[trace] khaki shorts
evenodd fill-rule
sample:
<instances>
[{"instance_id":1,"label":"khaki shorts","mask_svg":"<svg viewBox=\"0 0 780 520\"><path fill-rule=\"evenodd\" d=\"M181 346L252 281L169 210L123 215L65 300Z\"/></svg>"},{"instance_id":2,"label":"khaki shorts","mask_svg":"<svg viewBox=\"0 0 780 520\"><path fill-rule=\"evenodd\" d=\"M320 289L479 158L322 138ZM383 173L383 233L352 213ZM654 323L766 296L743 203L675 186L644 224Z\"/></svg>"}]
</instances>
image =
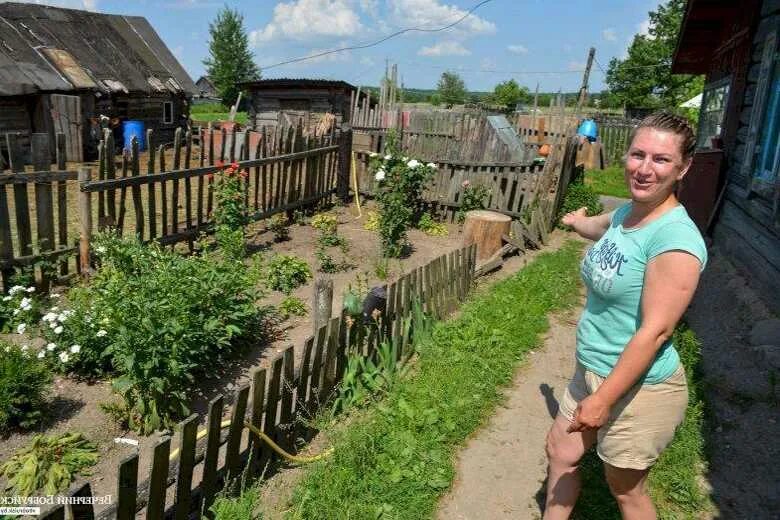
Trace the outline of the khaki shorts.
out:
<instances>
[{"instance_id":1,"label":"khaki shorts","mask_svg":"<svg viewBox=\"0 0 780 520\"><path fill-rule=\"evenodd\" d=\"M653 465L663 450L673 438L676 427L683 421L688 399L687 383L683 366L680 364L674 373L664 381L658 384L636 385L613 406L607 423L597 431L597 454L605 462L617 468L646 469ZM605 379L585 368L578 361L575 373L561 400L559 413L572 422L574 413L578 403L597 389Z\"/></svg>"}]
</instances>

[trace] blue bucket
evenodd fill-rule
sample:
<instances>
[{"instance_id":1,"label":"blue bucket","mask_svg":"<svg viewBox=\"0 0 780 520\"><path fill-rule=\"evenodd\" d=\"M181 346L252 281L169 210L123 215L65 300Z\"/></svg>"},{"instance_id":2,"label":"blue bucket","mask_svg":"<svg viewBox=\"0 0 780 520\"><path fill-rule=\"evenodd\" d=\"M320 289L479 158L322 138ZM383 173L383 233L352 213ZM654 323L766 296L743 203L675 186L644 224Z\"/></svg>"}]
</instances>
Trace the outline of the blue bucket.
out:
<instances>
[{"instance_id":1,"label":"blue bucket","mask_svg":"<svg viewBox=\"0 0 780 520\"><path fill-rule=\"evenodd\" d=\"M130 150L131 150L132 138L134 137L137 139L139 147L139 151L143 151L146 149L145 134L145 125L143 121L133 120L127 120L123 122L123 128L124 148Z\"/></svg>"},{"instance_id":2,"label":"blue bucket","mask_svg":"<svg viewBox=\"0 0 780 520\"><path fill-rule=\"evenodd\" d=\"M577 134L585 137L591 142L595 142L597 139L597 126L594 120L590 119L585 119L581 124L577 130Z\"/></svg>"}]
</instances>

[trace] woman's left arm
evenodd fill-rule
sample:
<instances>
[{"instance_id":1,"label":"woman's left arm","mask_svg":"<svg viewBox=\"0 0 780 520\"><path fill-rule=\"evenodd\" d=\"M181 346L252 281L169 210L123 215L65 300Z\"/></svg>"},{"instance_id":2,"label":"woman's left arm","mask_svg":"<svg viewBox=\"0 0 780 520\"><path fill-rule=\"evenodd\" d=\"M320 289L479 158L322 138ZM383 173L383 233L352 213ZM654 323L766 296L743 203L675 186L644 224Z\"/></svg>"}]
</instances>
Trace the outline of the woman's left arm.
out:
<instances>
[{"instance_id":1,"label":"woman's left arm","mask_svg":"<svg viewBox=\"0 0 780 520\"><path fill-rule=\"evenodd\" d=\"M684 251L674 250L658 255L649 262L646 270L641 303L641 325L624 350L611 373L595 392L580 402L575 413L574 421L569 428L569 432L601 427L607 420L612 406L635 384L650 365L659 349L673 333L676 325L691 301L699 280L701 264L698 258Z\"/></svg>"}]
</instances>

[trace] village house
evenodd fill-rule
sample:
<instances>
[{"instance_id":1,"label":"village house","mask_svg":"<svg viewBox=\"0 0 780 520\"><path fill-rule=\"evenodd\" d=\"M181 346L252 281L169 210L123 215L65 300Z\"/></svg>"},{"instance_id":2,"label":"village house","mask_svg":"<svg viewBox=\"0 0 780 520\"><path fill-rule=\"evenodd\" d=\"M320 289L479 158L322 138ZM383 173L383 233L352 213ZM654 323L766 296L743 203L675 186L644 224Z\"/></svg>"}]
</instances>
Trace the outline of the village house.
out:
<instances>
[{"instance_id":1,"label":"village house","mask_svg":"<svg viewBox=\"0 0 780 520\"><path fill-rule=\"evenodd\" d=\"M172 141L175 128L185 126L189 116L189 100L198 91L191 79L144 17L105 14L25 3L0 3L0 134L20 132L23 148L28 149L30 133L65 133L68 159L78 161L94 157L100 132L99 123L100 116L108 117L121 146L122 123L129 120L141 122L144 128L153 130L154 144Z\"/></svg>"},{"instance_id":2,"label":"village house","mask_svg":"<svg viewBox=\"0 0 780 520\"><path fill-rule=\"evenodd\" d=\"M256 81L241 83L240 87L248 93L249 103L249 125L251 129L260 130L263 126L269 127L293 125L302 117L307 128L312 128L318 124L325 113L334 115L336 124L350 120L350 102L356 88L348 83L341 81L310 79L265 79Z\"/></svg>"},{"instance_id":3,"label":"village house","mask_svg":"<svg viewBox=\"0 0 780 520\"><path fill-rule=\"evenodd\" d=\"M704 0L689 0L672 67L673 73L702 74L706 76L700 115L696 153L693 166L681 187L681 199L701 229L712 233L714 242L743 270L751 277L770 302L779 303L780 285L780 139L780 55L777 48L780 35L780 2L769 0L747 0L740 2Z\"/></svg>"},{"instance_id":4,"label":"village house","mask_svg":"<svg viewBox=\"0 0 780 520\"><path fill-rule=\"evenodd\" d=\"M197 97L201 99L211 101L220 100L216 88L211 80L208 76L201 76L195 83L197 90Z\"/></svg>"}]
</instances>

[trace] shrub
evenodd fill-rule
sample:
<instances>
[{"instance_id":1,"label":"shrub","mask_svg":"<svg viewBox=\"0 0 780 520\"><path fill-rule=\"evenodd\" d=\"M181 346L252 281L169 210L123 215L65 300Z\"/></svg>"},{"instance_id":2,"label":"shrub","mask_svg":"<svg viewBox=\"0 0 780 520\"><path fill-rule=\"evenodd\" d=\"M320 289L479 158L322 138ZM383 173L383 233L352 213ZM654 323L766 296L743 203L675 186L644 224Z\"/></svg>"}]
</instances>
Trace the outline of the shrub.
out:
<instances>
[{"instance_id":1,"label":"shrub","mask_svg":"<svg viewBox=\"0 0 780 520\"><path fill-rule=\"evenodd\" d=\"M216 208L214 213L215 229L215 236L218 246L228 258L239 259L243 258L246 252L244 238L244 229L248 221L244 199L244 189L242 179L246 178L248 172L240 170L236 162L219 172L214 183L214 191L216 203Z\"/></svg>"},{"instance_id":2,"label":"shrub","mask_svg":"<svg viewBox=\"0 0 780 520\"><path fill-rule=\"evenodd\" d=\"M418 223L418 229L431 236L448 236L448 228L442 223L436 222L430 214L426 213L421 216L421 217Z\"/></svg>"},{"instance_id":3,"label":"shrub","mask_svg":"<svg viewBox=\"0 0 780 520\"><path fill-rule=\"evenodd\" d=\"M294 296L287 296L279 305L279 310L285 317L294 316L306 316L308 313L308 308L304 302L301 299Z\"/></svg>"},{"instance_id":4,"label":"shrub","mask_svg":"<svg viewBox=\"0 0 780 520\"><path fill-rule=\"evenodd\" d=\"M288 218L282 213L276 213L268 219L267 226L274 234L274 241L279 242L284 241L289 239Z\"/></svg>"},{"instance_id":5,"label":"shrub","mask_svg":"<svg viewBox=\"0 0 780 520\"><path fill-rule=\"evenodd\" d=\"M0 342L1 355L0 353L0 432L5 432L14 427L30 428L40 421L45 399L51 379L51 373L45 365L30 353L29 347L19 347Z\"/></svg>"},{"instance_id":6,"label":"shrub","mask_svg":"<svg viewBox=\"0 0 780 520\"><path fill-rule=\"evenodd\" d=\"M389 153L382 157L377 154L372 155L371 167L378 185L376 197L380 210L379 229L382 251L386 257L400 257L407 243L407 231L422 211L422 191L432 175L436 167L433 163L424 164L415 159L399 156L393 139L390 135L388 147Z\"/></svg>"},{"instance_id":7,"label":"shrub","mask_svg":"<svg viewBox=\"0 0 780 520\"><path fill-rule=\"evenodd\" d=\"M481 184L473 185L467 179L462 184L463 190L459 208L456 214L456 220L461 224L465 221L466 213L473 210L485 209L490 193L487 187Z\"/></svg>"},{"instance_id":8,"label":"shrub","mask_svg":"<svg viewBox=\"0 0 780 520\"><path fill-rule=\"evenodd\" d=\"M582 207L586 207L588 216L599 215L603 210L603 206L600 201L597 193L593 189L586 185L581 183L571 183L568 188L564 198L562 206L558 216L558 220L567 213L574 211ZM563 227L560 223L559 226Z\"/></svg>"},{"instance_id":9,"label":"shrub","mask_svg":"<svg viewBox=\"0 0 780 520\"><path fill-rule=\"evenodd\" d=\"M50 436L36 435L28 446L19 451L7 462L0 467L0 471L8 480L9 487L15 495L26 497L39 490L45 495L52 495L66 490L73 480L76 474L86 474L84 470L97 462L98 456L96 447L79 433L64 433Z\"/></svg>"},{"instance_id":10,"label":"shrub","mask_svg":"<svg viewBox=\"0 0 780 520\"><path fill-rule=\"evenodd\" d=\"M303 260L294 256L282 255L277 255L269 263L267 267L267 283L270 289L281 291L286 294L290 294L294 289L306 283L312 276L311 270L307 263Z\"/></svg>"},{"instance_id":11,"label":"shrub","mask_svg":"<svg viewBox=\"0 0 780 520\"><path fill-rule=\"evenodd\" d=\"M205 372L223 364L241 347L257 340L262 334L268 308L255 306L261 295L253 288L259 280L259 270L234 260L208 254L184 257L153 244L145 245L137 241L104 234L95 239L95 248L103 264L88 284L69 293L72 313L62 325L60 348L68 356L64 360L59 354L55 361L62 370L91 374L106 371L117 376L112 387L123 398L128 426L145 434L159 428L172 426L177 418L189 414L186 392ZM80 350L74 355L63 349L71 349L75 343Z\"/></svg>"},{"instance_id":12,"label":"shrub","mask_svg":"<svg viewBox=\"0 0 780 520\"><path fill-rule=\"evenodd\" d=\"M365 222L363 228L369 231L378 231L380 224L380 215L376 212L371 211L367 213Z\"/></svg>"},{"instance_id":13,"label":"shrub","mask_svg":"<svg viewBox=\"0 0 780 520\"><path fill-rule=\"evenodd\" d=\"M312 219L311 224L313 228L324 233L336 233L337 229L338 222L336 217L332 215L325 213L321 213L316 215Z\"/></svg>"}]
</instances>

